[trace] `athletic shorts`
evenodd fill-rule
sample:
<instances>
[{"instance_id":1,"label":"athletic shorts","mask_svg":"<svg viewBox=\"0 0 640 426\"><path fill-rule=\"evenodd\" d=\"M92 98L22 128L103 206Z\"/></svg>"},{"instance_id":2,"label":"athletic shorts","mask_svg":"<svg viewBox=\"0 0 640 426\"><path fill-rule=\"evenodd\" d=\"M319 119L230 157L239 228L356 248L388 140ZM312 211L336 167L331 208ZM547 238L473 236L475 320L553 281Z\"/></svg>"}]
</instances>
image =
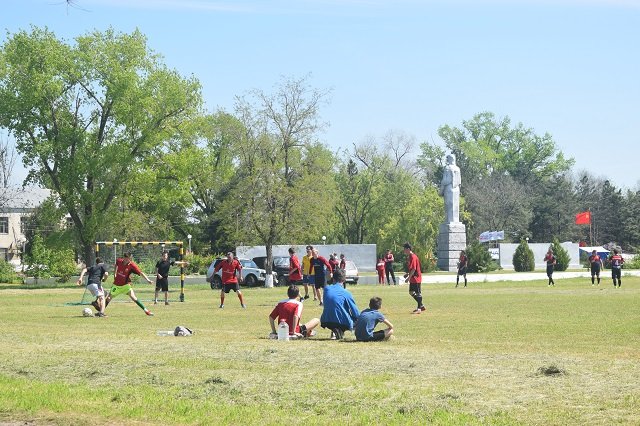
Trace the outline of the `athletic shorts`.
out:
<instances>
[{"instance_id":1,"label":"athletic shorts","mask_svg":"<svg viewBox=\"0 0 640 426\"><path fill-rule=\"evenodd\" d=\"M553 274L554 270L554 265L552 264L548 264L546 268L546 272L547 276L551 276Z\"/></svg>"},{"instance_id":2,"label":"athletic shorts","mask_svg":"<svg viewBox=\"0 0 640 426\"><path fill-rule=\"evenodd\" d=\"M320 324L322 328L335 329L339 329L343 331L351 330L350 329L348 325L331 322L324 322Z\"/></svg>"},{"instance_id":3,"label":"athletic shorts","mask_svg":"<svg viewBox=\"0 0 640 426\"><path fill-rule=\"evenodd\" d=\"M240 290L239 283L224 283L223 286L222 291L224 291L226 293L230 293L231 290L235 291L233 292L237 292Z\"/></svg>"},{"instance_id":4,"label":"athletic shorts","mask_svg":"<svg viewBox=\"0 0 640 426\"><path fill-rule=\"evenodd\" d=\"M372 336L368 336L367 338L362 340L358 339L356 340L363 342L380 341L384 340L385 336L385 334L384 330L379 330L374 332Z\"/></svg>"},{"instance_id":5,"label":"athletic shorts","mask_svg":"<svg viewBox=\"0 0 640 426\"><path fill-rule=\"evenodd\" d=\"M160 290L164 292L167 292L168 290L168 278L163 278L161 279L157 279L156 282L156 291Z\"/></svg>"},{"instance_id":6,"label":"athletic shorts","mask_svg":"<svg viewBox=\"0 0 640 426\"><path fill-rule=\"evenodd\" d=\"M458 273L456 274L461 275L466 275L467 271L467 268L465 267L463 267L458 269Z\"/></svg>"},{"instance_id":7,"label":"athletic shorts","mask_svg":"<svg viewBox=\"0 0 640 426\"><path fill-rule=\"evenodd\" d=\"M126 284L124 285L113 285L110 290L111 299L121 294L127 294L131 291L133 290L131 284Z\"/></svg>"},{"instance_id":8,"label":"athletic shorts","mask_svg":"<svg viewBox=\"0 0 640 426\"><path fill-rule=\"evenodd\" d=\"M313 275L303 275L303 283L309 284L313 285L315 280L315 276Z\"/></svg>"},{"instance_id":9,"label":"athletic shorts","mask_svg":"<svg viewBox=\"0 0 640 426\"><path fill-rule=\"evenodd\" d=\"M612 268L612 278L617 279L621 279L621 268Z\"/></svg>"},{"instance_id":10,"label":"athletic shorts","mask_svg":"<svg viewBox=\"0 0 640 426\"><path fill-rule=\"evenodd\" d=\"M599 276L600 274L600 266L599 264L596 266L591 266L591 274L592 276L596 275Z\"/></svg>"},{"instance_id":11,"label":"athletic shorts","mask_svg":"<svg viewBox=\"0 0 640 426\"><path fill-rule=\"evenodd\" d=\"M315 275L313 285L314 283L314 288L318 289L320 288L324 288L325 286L326 279L322 279L325 277L320 277L316 276Z\"/></svg>"},{"instance_id":12,"label":"athletic shorts","mask_svg":"<svg viewBox=\"0 0 640 426\"><path fill-rule=\"evenodd\" d=\"M421 294L421 283L410 283L409 286L409 293L412 294L412 293Z\"/></svg>"},{"instance_id":13,"label":"athletic shorts","mask_svg":"<svg viewBox=\"0 0 640 426\"><path fill-rule=\"evenodd\" d=\"M95 297L100 297L104 296L104 291L101 285L97 284L88 284L87 286L87 290Z\"/></svg>"}]
</instances>

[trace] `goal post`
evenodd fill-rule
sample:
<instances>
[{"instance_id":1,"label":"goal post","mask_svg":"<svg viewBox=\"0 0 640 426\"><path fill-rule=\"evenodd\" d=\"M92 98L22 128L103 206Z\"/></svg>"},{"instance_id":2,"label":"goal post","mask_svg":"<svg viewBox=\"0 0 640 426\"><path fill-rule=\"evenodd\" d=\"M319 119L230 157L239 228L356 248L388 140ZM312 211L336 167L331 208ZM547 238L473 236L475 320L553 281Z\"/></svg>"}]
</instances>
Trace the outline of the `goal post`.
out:
<instances>
[{"instance_id":1,"label":"goal post","mask_svg":"<svg viewBox=\"0 0 640 426\"><path fill-rule=\"evenodd\" d=\"M177 260L179 261L180 275L180 292L179 301L184 303L184 285L185 277L183 260L184 256L184 243L181 241L119 241L114 239L113 241L97 241L95 244L96 257L100 257L104 252L103 259L104 263L109 263L110 259L104 257L108 248L113 248L114 263L117 256L118 248L121 247L123 252L128 250L133 251L137 248L150 247L148 246L161 248L161 251L169 251L173 248L177 249ZM149 271L143 271L146 273ZM159 255L157 257L159 260Z\"/></svg>"}]
</instances>

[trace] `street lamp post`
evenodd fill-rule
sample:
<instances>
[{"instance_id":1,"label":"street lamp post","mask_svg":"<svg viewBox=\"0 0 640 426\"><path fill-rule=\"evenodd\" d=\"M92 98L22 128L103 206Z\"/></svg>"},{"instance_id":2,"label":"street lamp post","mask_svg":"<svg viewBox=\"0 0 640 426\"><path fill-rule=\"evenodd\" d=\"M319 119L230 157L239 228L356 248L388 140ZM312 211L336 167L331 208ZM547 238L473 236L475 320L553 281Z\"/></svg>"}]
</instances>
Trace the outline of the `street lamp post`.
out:
<instances>
[{"instance_id":1,"label":"street lamp post","mask_svg":"<svg viewBox=\"0 0 640 426\"><path fill-rule=\"evenodd\" d=\"M326 236L323 235L322 237L323 245L326 245Z\"/></svg>"},{"instance_id":2,"label":"street lamp post","mask_svg":"<svg viewBox=\"0 0 640 426\"><path fill-rule=\"evenodd\" d=\"M117 244L118 240L114 238L113 243L114 241L114 265L117 261Z\"/></svg>"},{"instance_id":3,"label":"street lamp post","mask_svg":"<svg viewBox=\"0 0 640 426\"><path fill-rule=\"evenodd\" d=\"M191 243L192 235L190 234L187 235L188 241L188 251L190 255L191 252Z\"/></svg>"}]
</instances>

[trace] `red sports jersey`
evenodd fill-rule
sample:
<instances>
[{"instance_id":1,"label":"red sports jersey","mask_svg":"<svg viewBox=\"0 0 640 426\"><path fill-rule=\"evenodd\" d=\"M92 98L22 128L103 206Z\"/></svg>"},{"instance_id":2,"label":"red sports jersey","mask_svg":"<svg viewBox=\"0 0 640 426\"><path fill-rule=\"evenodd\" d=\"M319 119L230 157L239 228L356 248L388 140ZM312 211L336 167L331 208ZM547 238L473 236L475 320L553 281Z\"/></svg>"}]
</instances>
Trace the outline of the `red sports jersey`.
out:
<instances>
[{"instance_id":1,"label":"red sports jersey","mask_svg":"<svg viewBox=\"0 0 640 426\"><path fill-rule=\"evenodd\" d=\"M130 274L134 273L141 276L141 271L137 264L132 261L125 265L124 262L124 258L118 258L116 261L116 269L114 277L114 285L121 286L127 284L131 282Z\"/></svg>"},{"instance_id":2,"label":"red sports jersey","mask_svg":"<svg viewBox=\"0 0 640 426\"><path fill-rule=\"evenodd\" d=\"M381 258L376 265L376 270L380 272L380 271L384 272L385 268L385 263Z\"/></svg>"},{"instance_id":3,"label":"red sports jersey","mask_svg":"<svg viewBox=\"0 0 640 426\"><path fill-rule=\"evenodd\" d=\"M415 270L414 274L409 277L409 283L415 284L416 283L421 283L421 268L419 260L416 254L411 252L407 259L407 263L408 271Z\"/></svg>"},{"instance_id":4,"label":"red sports jersey","mask_svg":"<svg viewBox=\"0 0 640 426\"><path fill-rule=\"evenodd\" d=\"M467 259L466 255L461 254L459 258L459 267L465 267L467 263Z\"/></svg>"},{"instance_id":5,"label":"red sports jersey","mask_svg":"<svg viewBox=\"0 0 640 426\"><path fill-rule=\"evenodd\" d=\"M343 258L342 258L339 265L340 269L346 269L346 260Z\"/></svg>"},{"instance_id":6,"label":"red sports jersey","mask_svg":"<svg viewBox=\"0 0 640 426\"><path fill-rule=\"evenodd\" d=\"M333 271L334 270L339 266L339 264L338 260L334 258L330 258L329 261L329 262Z\"/></svg>"},{"instance_id":7,"label":"red sports jersey","mask_svg":"<svg viewBox=\"0 0 640 426\"><path fill-rule=\"evenodd\" d=\"M552 254L547 254L544 259L543 261L547 263L547 265L552 265L556 263L556 257Z\"/></svg>"},{"instance_id":8,"label":"red sports jersey","mask_svg":"<svg viewBox=\"0 0 640 426\"><path fill-rule=\"evenodd\" d=\"M621 268L623 263L624 263L624 260L621 255L617 254L614 254L614 255L610 257L610 261L612 268L619 269Z\"/></svg>"},{"instance_id":9,"label":"red sports jersey","mask_svg":"<svg viewBox=\"0 0 640 426\"><path fill-rule=\"evenodd\" d=\"M235 258L231 263L226 259L218 263L218 265L215 268L214 273L222 269L222 284L237 284L238 282L236 274L236 270L241 274L242 267L239 261Z\"/></svg>"},{"instance_id":10,"label":"red sports jersey","mask_svg":"<svg viewBox=\"0 0 640 426\"><path fill-rule=\"evenodd\" d=\"M295 299L285 299L277 304L269 316L278 322L282 319L285 319L289 327L289 334L300 333L299 322L302 314L303 304ZM298 316L298 321L294 327L293 320L294 315Z\"/></svg>"},{"instance_id":11,"label":"red sports jersey","mask_svg":"<svg viewBox=\"0 0 640 426\"><path fill-rule=\"evenodd\" d=\"M601 259L598 254L589 256L589 262L593 264L599 264L601 260Z\"/></svg>"},{"instance_id":12,"label":"red sports jersey","mask_svg":"<svg viewBox=\"0 0 640 426\"><path fill-rule=\"evenodd\" d=\"M300 263L296 255L295 254L290 257L289 268L289 279L290 283L303 280L302 273Z\"/></svg>"}]
</instances>

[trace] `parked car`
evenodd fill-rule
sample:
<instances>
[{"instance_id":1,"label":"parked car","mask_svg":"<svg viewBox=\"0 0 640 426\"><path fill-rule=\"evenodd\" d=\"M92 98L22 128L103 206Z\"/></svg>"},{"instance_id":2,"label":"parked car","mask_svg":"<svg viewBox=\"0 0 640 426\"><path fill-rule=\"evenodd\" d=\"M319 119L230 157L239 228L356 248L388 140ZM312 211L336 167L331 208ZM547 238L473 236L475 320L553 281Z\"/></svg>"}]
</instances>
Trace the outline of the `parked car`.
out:
<instances>
[{"instance_id":1,"label":"parked car","mask_svg":"<svg viewBox=\"0 0 640 426\"><path fill-rule=\"evenodd\" d=\"M264 285L266 277L266 271L258 267L254 261L250 259L246 259L238 258L238 260L242 266L242 271L243 285L251 287ZM207 280L210 284L212 289L219 289L222 285L222 272L221 268L217 273L214 274L215 267L222 261L226 260L226 258L218 258L212 262L207 271Z\"/></svg>"},{"instance_id":2,"label":"parked car","mask_svg":"<svg viewBox=\"0 0 640 426\"><path fill-rule=\"evenodd\" d=\"M359 279L359 274L358 269L354 262L350 260L346 260L345 263L345 272L346 278L345 283L357 284Z\"/></svg>"},{"instance_id":3,"label":"parked car","mask_svg":"<svg viewBox=\"0 0 640 426\"><path fill-rule=\"evenodd\" d=\"M276 273L276 277L274 280L274 286L287 286L289 282L288 280L289 272L289 256L273 256L272 271ZM266 256L253 257L253 261L261 268L266 269Z\"/></svg>"}]
</instances>

